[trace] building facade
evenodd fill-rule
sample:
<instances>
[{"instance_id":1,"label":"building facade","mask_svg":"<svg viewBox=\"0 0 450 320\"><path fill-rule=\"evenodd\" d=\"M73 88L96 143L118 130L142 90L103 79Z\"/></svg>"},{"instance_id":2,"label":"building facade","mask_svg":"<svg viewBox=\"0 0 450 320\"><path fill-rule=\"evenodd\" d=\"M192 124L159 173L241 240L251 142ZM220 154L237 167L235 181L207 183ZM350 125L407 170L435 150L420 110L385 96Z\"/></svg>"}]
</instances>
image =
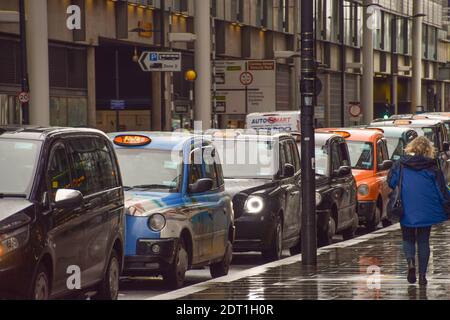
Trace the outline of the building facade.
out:
<instances>
[{"instance_id":1,"label":"building facade","mask_svg":"<svg viewBox=\"0 0 450 320\"><path fill-rule=\"evenodd\" d=\"M195 10L193 0L165 0L163 15L160 0L33 0L44 6L47 17L41 21L48 33L48 60L48 76L49 98L47 107L44 99L38 104L33 101L33 87L30 108L48 113L49 124L63 126L93 126L105 131L126 130L168 130L189 125L192 84L184 79L184 72L194 68L194 43L169 42L169 33L195 33L194 26ZM372 7L374 84L374 117L381 117L389 104L390 112L405 113L411 111L413 31L414 16L413 3L418 2L423 16L422 37L422 107L429 111L450 109L450 49L448 31L447 1L429 0L375 0L371 1L315 0L316 56L322 89L317 99L317 117L320 126L336 126L360 123L361 119L351 118L347 108L353 104L361 104L361 80L364 67L363 54L363 16L368 3L377 3ZM296 58L277 58L276 51L297 51L299 43L299 0L210 0L213 51L212 60L274 60L276 64L276 110L290 110L298 107ZM0 22L0 123L17 123L21 121L21 109L16 95L20 90L20 43L18 23ZM142 71L137 61L142 51L170 51L182 52L182 72L166 73ZM213 110L219 127L243 127L245 115L230 112L225 108ZM81 28L72 30L67 27L67 21L74 13L68 9L73 4L81 9ZM2 0L0 4L0 11L18 11L18 0ZM112 110L113 100L123 101L124 110ZM28 29L28 37L39 31ZM35 86L43 85L36 76ZM28 59L31 65L37 61Z\"/></svg>"}]
</instances>

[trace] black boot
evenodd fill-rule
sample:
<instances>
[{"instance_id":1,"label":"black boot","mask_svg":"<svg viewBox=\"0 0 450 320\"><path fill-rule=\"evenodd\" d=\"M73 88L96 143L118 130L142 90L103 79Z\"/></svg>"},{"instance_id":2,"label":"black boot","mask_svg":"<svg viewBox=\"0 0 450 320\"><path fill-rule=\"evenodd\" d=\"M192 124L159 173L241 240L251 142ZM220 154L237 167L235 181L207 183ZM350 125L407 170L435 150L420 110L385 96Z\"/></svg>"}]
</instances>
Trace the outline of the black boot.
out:
<instances>
[{"instance_id":1,"label":"black boot","mask_svg":"<svg viewBox=\"0 0 450 320\"><path fill-rule=\"evenodd\" d=\"M426 286L428 283L426 276L426 274L420 274L419 277L419 285L424 286Z\"/></svg>"},{"instance_id":2,"label":"black boot","mask_svg":"<svg viewBox=\"0 0 450 320\"><path fill-rule=\"evenodd\" d=\"M417 280L416 276L416 272L415 263L414 259L408 259L408 274L407 279L410 284L415 284Z\"/></svg>"}]
</instances>

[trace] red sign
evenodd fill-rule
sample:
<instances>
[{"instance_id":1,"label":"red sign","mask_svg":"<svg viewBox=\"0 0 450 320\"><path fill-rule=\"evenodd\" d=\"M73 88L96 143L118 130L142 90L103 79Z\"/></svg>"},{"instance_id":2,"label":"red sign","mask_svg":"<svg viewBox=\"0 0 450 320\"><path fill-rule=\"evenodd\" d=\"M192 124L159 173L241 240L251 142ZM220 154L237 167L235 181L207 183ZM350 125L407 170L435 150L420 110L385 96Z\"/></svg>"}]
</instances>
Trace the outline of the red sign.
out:
<instances>
[{"instance_id":1,"label":"red sign","mask_svg":"<svg viewBox=\"0 0 450 320\"><path fill-rule=\"evenodd\" d=\"M247 86L252 84L253 82L253 75L249 72L243 72L240 76L240 81L242 85Z\"/></svg>"},{"instance_id":2,"label":"red sign","mask_svg":"<svg viewBox=\"0 0 450 320\"><path fill-rule=\"evenodd\" d=\"M357 118L361 116L362 112L361 106L360 103L350 103L349 108L349 113L351 117Z\"/></svg>"},{"instance_id":3,"label":"red sign","mask_svg":"<svg viewBox=\"0 0 450 320\"><path fill-rule=\"evenodd\" d=\"M30 101L30 97L28 92L21 92L20 94L19 92L18 98L19 102L23 104L24 103L28 103Z\"/></svg>"}]
</instances>

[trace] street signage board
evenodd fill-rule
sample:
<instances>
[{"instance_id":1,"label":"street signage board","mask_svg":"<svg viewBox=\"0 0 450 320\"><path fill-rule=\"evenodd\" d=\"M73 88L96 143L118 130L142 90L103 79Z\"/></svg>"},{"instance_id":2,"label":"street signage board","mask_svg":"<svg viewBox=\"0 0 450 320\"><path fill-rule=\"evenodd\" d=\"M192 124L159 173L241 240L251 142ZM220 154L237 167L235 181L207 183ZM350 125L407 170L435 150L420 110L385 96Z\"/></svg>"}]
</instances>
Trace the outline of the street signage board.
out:
<instances>
[{"instance_id":1,"label":"street signage board","mask_svg":"<svg viewBox=\"0 0 450 320\"><path fill-rule=\"evenodd\" d=\"M216 98L216 112L231 114L246 114L256 112L271 112L276 110L276 62L272 60L215 60L216 76L215 75L216 86L215 94Z\"/></svg>"},{"instance_id":2,"label":"street signage board","mask_svg":"<svg viewBox=\"0 0 450 320\"><path fill-rule=\"evenodd\" d=\"M124 110L125 108L125 101L123 100L111 100L110 105L111 110Z\"/></svg>"},{"instance_id":3,"label":"street signage board","mask_svg":"<svg viewBox=\"0 0 450 320\"><path fill-rule=\"evenodd\" d=\"M155 52L143 51L139 59L139 64L141 68L145 72L151 72L155 71L162 72L180 72L182 65L182 56L181 52Z\"/></svg>"}]
</instances>

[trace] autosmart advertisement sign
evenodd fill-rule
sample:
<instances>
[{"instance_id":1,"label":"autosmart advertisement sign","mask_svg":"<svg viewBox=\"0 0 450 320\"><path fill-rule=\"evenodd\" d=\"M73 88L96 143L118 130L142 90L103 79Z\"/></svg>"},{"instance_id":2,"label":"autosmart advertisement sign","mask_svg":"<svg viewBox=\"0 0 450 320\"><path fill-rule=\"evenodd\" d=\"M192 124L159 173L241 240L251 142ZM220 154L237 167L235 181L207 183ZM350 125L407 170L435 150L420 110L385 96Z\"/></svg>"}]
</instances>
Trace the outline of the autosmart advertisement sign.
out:
<instances>
[{"instance_id":1,"label":"autosmart advertisement sign","mask_svg":"<svg viewBox=\"0 0 450 320\"><path fill-rule=\"evenodd\" d=\"M216 74L215 78L216 82L216 87L215 98L217 103L220 103L221 108L220 112L230 114L246 114L254 112L271 112L276 110L276 62L273 60L221 60L215 62Z\"/></svg>"},{"instance_id":2,"label":"autosmart advertisement sign","mask_svg":"<svg viewBox=\"0 0 450 320\"><path fill-rule=\"evenodd\" d=\"M247 128L255 130L263 130L285 132L300 132L300 112L289 112L265 113L257 113L249 114L246 119Z\"/></svg>"}]
</instances>

